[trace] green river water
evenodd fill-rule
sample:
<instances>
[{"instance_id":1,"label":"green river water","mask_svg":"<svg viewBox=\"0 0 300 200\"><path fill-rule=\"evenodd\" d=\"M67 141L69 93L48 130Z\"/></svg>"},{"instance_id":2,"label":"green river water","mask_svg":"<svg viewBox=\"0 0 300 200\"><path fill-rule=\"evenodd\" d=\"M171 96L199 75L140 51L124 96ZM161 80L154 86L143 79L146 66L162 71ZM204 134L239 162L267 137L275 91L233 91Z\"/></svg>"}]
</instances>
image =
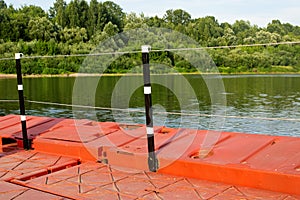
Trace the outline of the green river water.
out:
<instances>
[{"instance_id":1,"label":"green river water","mask_svg":"<svg viewBox=\"0 0 300 200\"><path fill-rule=\"evenodd\" d=\"M214 129L228 131L277 135L300 136L300 75L228 75L220 77L213 75L202 76L198 75L153 75L152 80L152 92L154 119L154 125L162 125L170 127L180 127L204 129ZM82 77L78 78L68 77L24 78L24 94L27 100L31 101L59 103L64 105L41 104L36 102L26 102L26 114L40 116L76 118L84 118L102 121L116 121L122 123L145 123L144 110L143 81L142 76L105 76L101 77ZM0 115L19 114L18 102L11 102L2 100L14 100L18 99L16 79L0 79ZM89 107L79 107L73 108L68 104L84 105ZM119 108L114 111L110 108ZM97 110L91 107L98 107Z\"/></svg>"}]
</instances>

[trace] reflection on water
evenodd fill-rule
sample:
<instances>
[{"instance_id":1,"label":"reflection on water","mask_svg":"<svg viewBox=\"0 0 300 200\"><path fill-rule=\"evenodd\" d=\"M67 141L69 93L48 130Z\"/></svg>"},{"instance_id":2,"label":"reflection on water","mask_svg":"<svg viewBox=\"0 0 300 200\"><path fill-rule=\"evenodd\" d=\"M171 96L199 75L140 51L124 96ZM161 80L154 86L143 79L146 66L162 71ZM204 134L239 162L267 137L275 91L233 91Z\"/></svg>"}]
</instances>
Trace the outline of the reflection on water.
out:
<instances>
[{"instance_id":1,"label":"reflection on water","mask_svg":"<svg viewBox=\"0 0 300 200\"><path fill-rule=\"evenodd\" d=\"M278 135L300 136L300 76L296 75L244 75L224 76L223 81L226 91L220 92L220 94L209 94L206 84L213 82L216 77L206 75L205 80L199 75L188 75L184 77L192 87L196 97L194 99L190 91L176 75L156 75L151 78L157 84L153 84L152 95L153 100L154 120L154 125L163 125L171 127L183 127L205 129L212 128L214 124L218 124L221 118L217 116L210 117L209 115L217 113L216 110L224 109L229 118L225 118L225 123L217 129L229 131ZM113 121L133 123L144 123L144 100L142 82L142 76L133 76L126 79L126 83L122 91L126 92L124 88L129 88L133 85L140 85L132 93L126 106L120 103L126 109L123 111L116 111L99 109L93 110L85 108L79 109L79 113L76 117L92 119L96 118L100 121ZM56 78L28 78L24 79L24 91L27 100L31 100L47 102L55 102L65 104L72 104L73 86L76 78ZM118 76L106 76L99 80L96 94L85 95L75 98L80 98L82 105L88 105L92 97L95 98L95 106L100 107L111 108L112 101L119 102L123 101L124 92L114 96L113 94L116 84L123 78ZM39 116L64 117L73 118L72 107L65 106L46 105L26 102L27 114ZM16 79L0 79L0 99L17 99ZM0 115L14 114L18 114L18 103L14 102L0 102ZM211 97L217 95L226 95L226 105L211 105ZM96 77L81 77L84 81L90 79L99 79ZM180 116L179 113L185 113L190 114L187 116ZM82 90L89 85L82 84ZM269 118L275 118L275 120L265 120ZM292 121L287 119L296 119Z\"/></svg>"}]
</instances>

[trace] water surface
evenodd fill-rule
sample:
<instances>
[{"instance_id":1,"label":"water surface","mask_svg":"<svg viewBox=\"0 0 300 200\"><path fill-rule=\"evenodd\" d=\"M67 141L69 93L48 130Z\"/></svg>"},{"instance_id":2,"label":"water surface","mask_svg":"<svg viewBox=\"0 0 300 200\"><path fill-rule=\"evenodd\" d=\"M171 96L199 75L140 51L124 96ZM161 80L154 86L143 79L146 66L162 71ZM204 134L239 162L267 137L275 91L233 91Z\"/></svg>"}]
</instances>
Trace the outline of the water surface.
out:
<instances>
[{"instance_id":1,"label":"water surface","mask_svg":"<svg viewBox=\"0 0 300 200\"><path fill-rule=\"evenodd\" d=\"M213 75L207 75L203 78L199 75L187 75L183 77L179 75L156 75L151 77L154 83L152 89L152 94L154 109L154 119L155 125L163 125L171 127L181 127L205 129L215 129L229 131L277 135L300 136L300 75L229 75L221 77L225 89L214 90L214 94L209 90L209 86L221 78ZM24 78L24 94L27 100L43 102L53 102L63 104L79 103L82 105L102 107L98 109L76 108L76 114L74 114L71 106L63 105L51 105L26 102L26 111L28 115L59 117L96 119L100 121L115 121L123 123L144 123L144 100L142 82L142 76L105 76L101 77L82 77L78 78L68 77ZM0 79L0 100L14 100L18 98L16 79ZM18 103L0 101L0 115L18 114ZM74 83L80 79L79 91L85 91L82 96L74 95ZM225 98L225 102L212 100L211 98ZM116 108L121 108L126 110L111 111L112 106ZM91 87L97 88L95 92L88 92ZM211 102L217 102L214 106ZM90 85L96 83L96 86Z\"/></svg>"}]
</instances>

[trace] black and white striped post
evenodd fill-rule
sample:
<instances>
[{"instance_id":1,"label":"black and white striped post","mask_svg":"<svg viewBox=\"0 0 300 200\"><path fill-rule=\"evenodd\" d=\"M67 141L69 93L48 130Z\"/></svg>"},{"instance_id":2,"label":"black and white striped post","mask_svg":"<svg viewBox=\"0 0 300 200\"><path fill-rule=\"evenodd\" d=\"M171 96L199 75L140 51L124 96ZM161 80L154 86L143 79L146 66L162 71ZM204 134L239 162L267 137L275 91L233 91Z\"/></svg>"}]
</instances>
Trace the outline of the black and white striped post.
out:
<instances>
[{"instance_id":1,"label":"black and white striped post","mask_svg":"<svg viewBox=\"0 0 300 200\"><path fill-rule=\"evenodd\" d=\"M23 55L22 53L16 53L15 56L16 64L17 78L18 90L19 98L20 114L22 130L23 142L23 146L25 150L29 150L31 148L30 145L28 138L27 131L26 123L25 106L24 102L23 85L22 81L21 64L21 59Z\"/></svg>"},{"instance_id":2,"label":"black and white striped post","mask_svg":"<svg viewBox=\"0 0 300 200\"><path fill-rule=\"evenodd\" d=\"M151 48L151 47L147 45L143 45L145 46L142 46L142 58L143 66L144 86L145 107L146 117L146 128L147 132L148 150L148 162L149 170L153 172L156 172L158 168L158 163L155 152L154 132L153 125L153 116L152 107L151 86L150 73L149 56L149 52Z\"/></svg>"}]
</instances>

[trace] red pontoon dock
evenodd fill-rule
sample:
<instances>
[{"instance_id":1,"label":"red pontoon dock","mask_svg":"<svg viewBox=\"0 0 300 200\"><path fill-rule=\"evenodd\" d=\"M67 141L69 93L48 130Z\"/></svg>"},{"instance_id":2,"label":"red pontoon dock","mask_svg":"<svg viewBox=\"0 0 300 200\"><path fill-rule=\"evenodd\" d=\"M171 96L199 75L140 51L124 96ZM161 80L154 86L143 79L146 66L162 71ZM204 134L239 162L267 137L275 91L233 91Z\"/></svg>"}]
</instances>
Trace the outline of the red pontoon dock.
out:
<instances>
[{"instance_id":1,"label":"red pontoon dock","mask_svg":"<svg viewBox=\"0 0 300 200\"><path fill-rule=\"evenodd\" d=\"M124 125L111 122L98 122L83 120L27 116L27 130L29 139L32 144L33 150L26 151L22 150L22 131L19 115L9 115L0 118L0 199L280 199L285 200L300 199L300 138L276 136L259 135L240 133L222 132L213 148L199 155L203 143L209 131L204 130L178 129L162 127L154 127L155 141L155 150L159 164L158 172L149 172L147 162L147 148L146 127L142 125Z\"/></svg>"}]
</instances>

